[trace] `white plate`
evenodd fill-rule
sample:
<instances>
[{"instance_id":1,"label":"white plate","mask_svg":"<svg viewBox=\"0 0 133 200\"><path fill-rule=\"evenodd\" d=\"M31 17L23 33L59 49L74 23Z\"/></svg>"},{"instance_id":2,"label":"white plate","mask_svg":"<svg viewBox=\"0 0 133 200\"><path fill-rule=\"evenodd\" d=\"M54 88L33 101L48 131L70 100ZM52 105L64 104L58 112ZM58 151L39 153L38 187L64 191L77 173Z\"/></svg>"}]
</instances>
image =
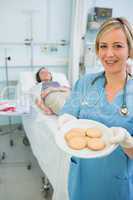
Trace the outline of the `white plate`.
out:
<instances>
[{"instance_id":1,"label":"white plate","mask_svg":"<svg viewBox=\"0 0 133 200\"><path fill-rule=\"evenodd\" d=\"M75 156L81 158L96 158L106 156L110 154L116 149L118 145L112 145L109 143L109 139L111 138L113 134L112 130L103 124L99 122L94 121L92 120L81 119L77 120L74 120L67 123L62 127L59 134L56 134L56 142L60 149L72 156ZM70 129L75 128L93 128L91 127L96 127L100 129L102 133L103 140L105 141L106 145L106 146L103 150L97 151L93 151L88 149L78 150L74 150L68 147L68 146L64 138L64 136Z\"/></svg>"}]
</instances>

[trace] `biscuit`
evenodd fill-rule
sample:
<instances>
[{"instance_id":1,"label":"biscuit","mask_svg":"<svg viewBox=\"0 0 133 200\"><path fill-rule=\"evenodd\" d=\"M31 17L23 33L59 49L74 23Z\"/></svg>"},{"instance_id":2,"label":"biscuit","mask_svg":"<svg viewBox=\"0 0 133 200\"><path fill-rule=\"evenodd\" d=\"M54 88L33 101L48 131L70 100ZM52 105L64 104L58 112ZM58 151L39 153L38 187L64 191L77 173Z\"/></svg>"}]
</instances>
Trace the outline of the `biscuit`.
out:
<instances>
[{"instance_id":1,"label":"biscuit","mask_svg":"<svg viewBox=\"0 0 133 200\"><path fill-rule=\"evenodd\" d=\"M80 137L85 136L86 132L85 134L86 129L76 128L72 128L71 130L67 132L64 136L65 140L68 141L72 138L75 137Z\"/></svg>"},{"instance_id":2,"label":"biscuit","mask_svg":"<svg viewBox=\"0 0 133 200\"><path fill-rule=\"evenodd\" d=\"M81 150L85 148L87 144L87 143L85 139L85 137L73 137L70 141L69 139L68 146L72 149L77 150Z\"/></svg>"},{"instance_id":3,"label":"biscuit","mask_svg":"<svg viewBox=\"0 0 133 200\"><path fill-rule=\"evenodd\" d=\"M72 128L71 131L75 132L79 132L85 134L85 133L87 129L85 128Z\"/></svg>"},{"instance_id":4,"label":"biscuit","mask_svg":"<svg viewBox=\"0 0 133 200\"><path fill-rule=\"evenodd\" d=\"M99 138L90 138L90 140L88 140L88 148L92 150L96 151L104 149L106 145L105 144L103 140Z\"/></svg>"},{"instance_id":5,"label":"biscuit","mask_svg":"<svg viewBox=\"0 0 133 200\"><path fill-rule=\"evenodd\" d=\"M87 128L86 132L86 136L90 137L91 138L99 138L103 135L102 134L98 128Z\"/></svg>"},{"instance_id":6,"label":"biscuit","mask_svg":"<svg viewBox=\"0 0 133 200\"><path fill-rule=\"evenodd\" d=\"M85 136L85 139L88 144L88 140L89 141L93 138L91 138L87 136Z\"/></svg>"}]
</instances>

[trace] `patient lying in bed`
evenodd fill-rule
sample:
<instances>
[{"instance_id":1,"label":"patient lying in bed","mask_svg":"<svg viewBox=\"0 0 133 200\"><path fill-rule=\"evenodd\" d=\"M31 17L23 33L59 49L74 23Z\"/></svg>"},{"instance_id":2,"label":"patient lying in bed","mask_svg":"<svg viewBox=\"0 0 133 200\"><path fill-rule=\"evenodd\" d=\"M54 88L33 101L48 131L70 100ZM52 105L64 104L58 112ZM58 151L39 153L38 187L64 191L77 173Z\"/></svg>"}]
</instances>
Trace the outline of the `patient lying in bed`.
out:
<instances>
[{"instance_id":1,"label":"patient lying in bed","mask_svg":"<svg viewBox=\"0 0 133 200\"><path fill-rule=\"evenodd\" d=\"M41 109L47 114L58 114L60 110L63 106L65 102L68 97L70 92L70 88L67 86L62 86L56 81L52 81L52 76L50 72L45 68L41 68L37 73L36 75L36 79L38 82L42 82L42 86L40 98L36 100L36 102L37 106Z\"/></svg>"}]
</instances>

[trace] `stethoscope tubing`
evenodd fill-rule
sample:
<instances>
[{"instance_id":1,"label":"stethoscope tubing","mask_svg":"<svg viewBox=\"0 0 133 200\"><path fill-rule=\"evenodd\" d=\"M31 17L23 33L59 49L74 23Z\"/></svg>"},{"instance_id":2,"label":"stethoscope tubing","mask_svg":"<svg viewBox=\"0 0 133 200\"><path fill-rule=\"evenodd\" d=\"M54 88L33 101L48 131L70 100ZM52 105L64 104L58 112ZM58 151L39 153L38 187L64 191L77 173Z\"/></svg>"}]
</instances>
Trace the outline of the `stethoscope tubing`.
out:
<instances>
[{"instance_id":1,"label":"stethoscope tubing","mask_svg":"<svg viewBox=\"0 0 133 200\"><path fill-rule=\"evenodd\" d=\"M128 115L128 111L126 99L126 89L128 78L128 76L132 77L132 75L128 73L127 73L125 82L123 90L122 102L122 106L121 104L119 111L122 116L127 116ZM91 83L92 87L94 85L96 81L100 78L105 77L105 72L103 72L103 73L94 78L94 79ZM105 88L106 82L106 78L105 81L104 86Z\"/></svg>"}]
</instances>

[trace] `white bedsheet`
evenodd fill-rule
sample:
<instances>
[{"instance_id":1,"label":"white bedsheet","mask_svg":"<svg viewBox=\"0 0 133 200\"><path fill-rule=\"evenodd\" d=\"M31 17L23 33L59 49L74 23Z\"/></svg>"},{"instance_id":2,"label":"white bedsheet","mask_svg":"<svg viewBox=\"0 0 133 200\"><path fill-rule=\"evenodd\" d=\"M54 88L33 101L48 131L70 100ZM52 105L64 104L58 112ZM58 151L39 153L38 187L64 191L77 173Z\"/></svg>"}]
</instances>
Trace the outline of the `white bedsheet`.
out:
<instances>
[{"instance_id":1,"label":"white bedsheet","mask_svg":"<svg viewBox=\"0 0 133 200\"><path fill-rule=\"evenodd\" d=\"M57 121L58 117L54 115L50 116L45 115L35 106L34 105L30 114L23 116L23 119L22 119L25 131L30 142L33 153L38 161L39 164L41 168L45 173L49 179L54 189L54 191L53 200L68 200L67 187L68 168L69 164L69 156L67 155L59 149L55 142L55 134L58 134Z\"/></svg>"}]
</instances>

